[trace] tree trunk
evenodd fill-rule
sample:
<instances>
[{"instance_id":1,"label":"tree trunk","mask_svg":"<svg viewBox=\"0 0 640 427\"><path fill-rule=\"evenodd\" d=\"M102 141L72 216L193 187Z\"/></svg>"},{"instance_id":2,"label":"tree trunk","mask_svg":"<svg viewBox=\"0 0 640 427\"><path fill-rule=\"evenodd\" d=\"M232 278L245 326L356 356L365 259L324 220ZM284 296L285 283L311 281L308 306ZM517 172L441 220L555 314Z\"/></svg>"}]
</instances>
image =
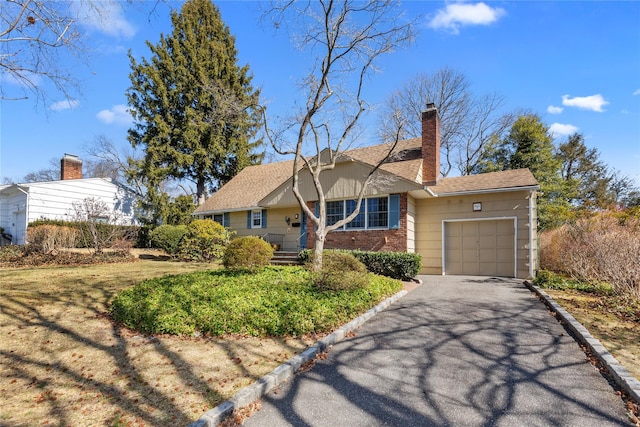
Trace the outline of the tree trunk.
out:
<instances>
[{"instance_id":1,"label":"tree trunk","mask_svg":"<svg viewBox=\"0 0 640 427\"><path fill-rule=\"evenodd\" d=\"M321 271L323 263L323 252L325 241L326 236L324 232L320 233L320 229L316 231L316 236L314 250L313 263L312 268L315 273Z\"/></svg>"},{"instance_id":2,"label":"tree trunk","mask_svg":"<svg viewBox=\"0 0 640 427\"><path fill-rule=\"evenodd\" d=\"M196 192L197 200L197 206L198 206L204 203L206 199L205 190L205 181L203 178L199 178L197 184Z\"/></svg>"}]
</instances>

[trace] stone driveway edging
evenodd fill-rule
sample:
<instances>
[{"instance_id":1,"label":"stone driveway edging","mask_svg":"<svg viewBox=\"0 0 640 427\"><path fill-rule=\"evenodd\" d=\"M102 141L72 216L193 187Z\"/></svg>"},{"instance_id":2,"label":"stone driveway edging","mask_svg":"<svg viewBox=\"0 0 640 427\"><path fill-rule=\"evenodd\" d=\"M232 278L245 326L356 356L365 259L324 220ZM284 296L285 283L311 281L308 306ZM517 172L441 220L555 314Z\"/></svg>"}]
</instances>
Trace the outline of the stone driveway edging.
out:
<instances>
[{"instance_id":1,"label":"stone driveway edging","mask_svg":"<svg viewBox=\"0 0 640 427\"><path fill-rule=\"evenodd\" d=\"M232 415L234 411L249 405L263 396L276 387L289 379L305 364L314 360L317 355L343 339L349 334L377 314L408 293L403 290L386 299L357 318L339 328L301 353L295 356L258 380L254 383L240 390L228 400L206 412L197 420L189 424L188 427L216 427L228 417Z\"/></svg>"},{"instance_id":2,"label":"stone driveway edging","mask_svg":"<svg viewBox=\"0 0 640 427\"><path fill-rule=\"evenodd\" d=\"M586 346L600 361L608 370L611 376L618 386L622 388L636 403L640 404L640 381L629 373L602 344L599 340L592 336L585 327L563 308L550 296L540 288L534 285L528 280L523 283L531 290L541 297L548 308L556 313L556 317L563 321L566 326L580 343Z\"/></svg>"}]
</instances>

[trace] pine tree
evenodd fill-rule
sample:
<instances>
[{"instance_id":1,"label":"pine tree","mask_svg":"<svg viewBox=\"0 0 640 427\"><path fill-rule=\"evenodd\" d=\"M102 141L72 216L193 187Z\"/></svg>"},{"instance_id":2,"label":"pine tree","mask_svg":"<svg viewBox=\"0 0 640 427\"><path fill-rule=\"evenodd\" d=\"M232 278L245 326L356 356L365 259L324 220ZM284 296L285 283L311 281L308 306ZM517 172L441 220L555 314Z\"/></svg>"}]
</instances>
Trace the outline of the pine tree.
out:
<instances>
[{"instance_id":1,"label":"pine tree","mask_svg":"<svg viewBox=\"0 0 640 427\"><path fill-rule=\"evenodd\" d=\"M570 189L562 178L561 173L562 162L555 154L555 147L548 128L537 115L525 115L519 117L512 126L508 135L503 140L497 139L493 140L483 157L478 168L477 172L486 172L524 168L528 168L540 184L541 194L538 198L538 209L539 229L552 228L559 225L571 215L571 207L568 201L567 193Z\"/></svg>"},{"instance_id":2,"label":"pine tree","mask_svg":"<svg viewBox=\"0 0 640 427\"><path fill-rule=\"evenodd\" d=\"M586 148L583 135L578 133L569 136L566 142L559 144L557 154L562 163L562 176L568 185L572 187L572 192L568 194L570 203L579 208L607 208L615 203L615 194L611 187L615 178L600 158L598 150L594 148Z\"/></svg>"},{"instance_id":3,"label":"pine tree","mask_svg":"<svg viewBox=\"0 0 640 427\"><path fill-rule=\"evenodd\" d=\"M171 35L162 35L156 45L146 42L153 56L148 60L144 58L139 62L129 53L131 68L130 79L132 84L127 93L128 102L136 124L129 131L129 140L133 147L142 147L145 154L143 159L134 164L137 176L144 179L148 188L160 188L166 180L190 181L195 184L198 204L203 203L207 192L224 184L245 167L261 161L263 155L254 153L263 142L255 137L260 126L259 91L252 88L248 66L238 67L234 38L222 20L218 9L208 0L188 0L179 12L174 12L171 17L173 29Z\"/></svg>"}]
</instances>

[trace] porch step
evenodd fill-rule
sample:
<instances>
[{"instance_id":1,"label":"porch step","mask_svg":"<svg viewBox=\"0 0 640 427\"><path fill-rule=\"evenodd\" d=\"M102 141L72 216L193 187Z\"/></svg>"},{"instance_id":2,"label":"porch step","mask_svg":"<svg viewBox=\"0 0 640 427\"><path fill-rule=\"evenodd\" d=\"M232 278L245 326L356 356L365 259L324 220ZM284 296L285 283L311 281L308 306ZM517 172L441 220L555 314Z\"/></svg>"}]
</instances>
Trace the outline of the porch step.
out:
<instances>
[{"instance_id":1,"label":"porch step","mask_svg":"<svg viewBox=\"0 0 640 427\"><path fill-rule=\"evenodd\" d=\"M273 256L271 260L271 265L300 265L298 258L298 252L280 251L276 251Z\"/></svg>"}]
</instances>

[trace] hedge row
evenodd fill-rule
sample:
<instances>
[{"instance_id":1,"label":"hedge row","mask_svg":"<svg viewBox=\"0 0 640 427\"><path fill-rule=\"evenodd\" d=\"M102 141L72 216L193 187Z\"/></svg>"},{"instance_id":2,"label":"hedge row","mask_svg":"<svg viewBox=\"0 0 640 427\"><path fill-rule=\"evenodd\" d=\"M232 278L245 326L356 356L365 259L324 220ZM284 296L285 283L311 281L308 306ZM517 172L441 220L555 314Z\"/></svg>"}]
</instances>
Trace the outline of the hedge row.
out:
<instances>
[{"instance_id":1,"label":"hedge row","mask_svg":"<svg viewBox=\"0 0 640 427\"><path fill-rule=\"evenodd\" d=\"M418 275L421 265L421 256L415 253L399 252L380 252L353 250L328 250L324 252L334 251L350 253L366 266L368 271L380 275L402 280L410 279ZM314 251L310 249L305 249L299 253L299 260L303 263L308 263Z\"/></svg>"},{"instance_id":2,"label":"hedge row","mask_svg":"<svg viewBox=\"0 0 640 427\"><path fill-rule=\"evenodd\" d=\"M89 248L93 247L94 239L86 222L76 221L50 220L38 220L30 222L28 228L31 229L45 225L51 226L68 227L79 232L75 247L80 248ZM133 226L117 225L101 223L97 223L95 226L102 240L112 245L118 243L114 241L107 242L108 239L115 239L128 241L134 243L137 241L140 228L139 226Z\"/></svg>"}]
</instances>

